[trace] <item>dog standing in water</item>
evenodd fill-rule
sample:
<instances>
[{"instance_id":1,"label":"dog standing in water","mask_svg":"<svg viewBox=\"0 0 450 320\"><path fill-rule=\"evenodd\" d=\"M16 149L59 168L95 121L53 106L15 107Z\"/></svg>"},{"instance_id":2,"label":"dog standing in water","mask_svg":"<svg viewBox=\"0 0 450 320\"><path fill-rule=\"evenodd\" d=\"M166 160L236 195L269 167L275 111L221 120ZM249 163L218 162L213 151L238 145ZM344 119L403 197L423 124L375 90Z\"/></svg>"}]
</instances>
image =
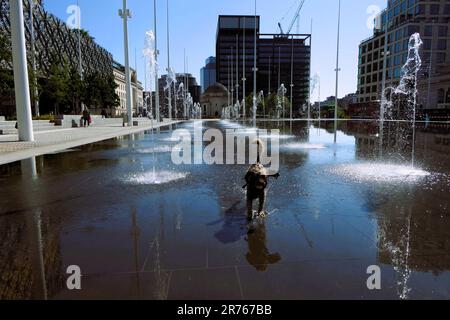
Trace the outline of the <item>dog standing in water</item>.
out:
<instances>
[{"instance_id":1,"label":"dog standing in water","mask_svg":"<svg viewBox=\"0 0 450 320\"><path fill-rule=\"evenodd\" d=\"M250 220L253 216L253 201L257 199L259 200L258 215L264 216L264 207L266 194L265 190L267 186L269 177L273 177L278 178L280 173L272 174L273 175L268 174L267 170L260 162L260 151L264 146L262 140L256 139L257 149L257 162L250 166L245 176L246 185L243 186L243 188L247 188L247 215Z\"/></svg>"}]
</instances>

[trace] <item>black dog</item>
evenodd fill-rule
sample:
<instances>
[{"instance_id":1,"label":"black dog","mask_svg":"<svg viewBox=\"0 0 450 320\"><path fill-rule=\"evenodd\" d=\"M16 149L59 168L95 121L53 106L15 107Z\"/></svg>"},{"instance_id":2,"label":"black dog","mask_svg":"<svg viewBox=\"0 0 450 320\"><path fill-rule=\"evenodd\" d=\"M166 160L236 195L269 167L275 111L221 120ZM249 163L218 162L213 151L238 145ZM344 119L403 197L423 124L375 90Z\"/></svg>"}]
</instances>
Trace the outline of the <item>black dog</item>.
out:
<instances>
[{"instance_id":1,"label":"black dog","mask_svg":"<svg viewBox=\"0 0 450 320\"><path fill-rule=\"evenodd\" d=\"M243 186L243 188L247 188L247 215L250 220L253 216L253 201L257 199L259 200L258 215L264 215L264 207L266 194L265 190L267 186L269 177L273 177L277 178L281 175L278 173L270 175L267 171L265 167L260 163L260 150L263 146L262 141L258 139L256 142L258 146L257 147L257 163L250 166L245 176L246 185Z\"/></svg>"}]
</instances>

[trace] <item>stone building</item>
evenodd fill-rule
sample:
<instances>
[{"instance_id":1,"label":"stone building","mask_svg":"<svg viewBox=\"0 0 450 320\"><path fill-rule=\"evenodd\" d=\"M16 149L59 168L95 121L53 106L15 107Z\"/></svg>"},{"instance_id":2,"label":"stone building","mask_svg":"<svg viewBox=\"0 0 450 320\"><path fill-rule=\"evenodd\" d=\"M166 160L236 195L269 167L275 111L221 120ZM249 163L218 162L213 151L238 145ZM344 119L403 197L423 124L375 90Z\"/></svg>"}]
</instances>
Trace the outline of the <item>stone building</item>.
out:
<instances>
[{"instance_id":1,"label":"stone building","mask_svg":"<svg viewBox=\"0 0 450 320\"><path fill-rule=\"evenodd\" d=\"M219 118L222 114L222 108L227 106L228 98L229 93L225 86L219 83L215 83L207 88L205 92L201 98L202 114L203 118Z\"/></svg>"}]
</instances>

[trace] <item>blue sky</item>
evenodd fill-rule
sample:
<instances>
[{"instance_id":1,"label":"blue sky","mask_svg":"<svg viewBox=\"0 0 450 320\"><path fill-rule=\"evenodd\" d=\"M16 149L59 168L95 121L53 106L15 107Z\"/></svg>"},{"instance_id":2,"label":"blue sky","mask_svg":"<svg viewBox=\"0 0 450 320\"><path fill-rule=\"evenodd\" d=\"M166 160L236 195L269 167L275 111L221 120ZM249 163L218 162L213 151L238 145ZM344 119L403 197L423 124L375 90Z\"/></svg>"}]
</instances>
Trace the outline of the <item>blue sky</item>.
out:
<instances>
[{"instance_id":1,"label":"blue sky","mask_svg":"<svg viewBox=\"0 0 450 320\"><path fill-rule=\"evenodd\" d=\"M178 72L183 72L183 52L185 48L189 63L189 71L200 81L200 70L206 58L215 55L215 42L218 14L254 14L254 0L170 0L171 65ZM321 79L321 99L334 94L336 54L338 0L306 0L300 16L300 33L310 32L311 18L313 22L312 67L312 75L319 72ZM356 91L357 77L358 47L360 41L370 36L373 32L366 25L372 14L367 12L371 5L384 9L387 0L342 0L342 9L340 67L341 67L339 96ZM81 26L90 32L97 42L113 54L115 60L123 63L124 59L122 21L118 15L118 9L122 7L123 0L79 0L81 11ZM137 53L137 66L140 80L144 82L144 68L142 52L146 30L153 29L153 0L128 0L128 6L133 15L129 23L130 62L134 68L135 62L135 49ZM292 19L299 0L257 0L257 14L261 16L261 33L274 33L278 31L277 24L283 17L282 24L286 29ZM166 18L166 0L157 0L159 58L162 71L167 65ZM46 9L65 21L70 17L66 9L71 5L76 4L76 0L45 0ZM317 91L313 96L313 100L317 100Z\"/></svg>"}]
</instances>

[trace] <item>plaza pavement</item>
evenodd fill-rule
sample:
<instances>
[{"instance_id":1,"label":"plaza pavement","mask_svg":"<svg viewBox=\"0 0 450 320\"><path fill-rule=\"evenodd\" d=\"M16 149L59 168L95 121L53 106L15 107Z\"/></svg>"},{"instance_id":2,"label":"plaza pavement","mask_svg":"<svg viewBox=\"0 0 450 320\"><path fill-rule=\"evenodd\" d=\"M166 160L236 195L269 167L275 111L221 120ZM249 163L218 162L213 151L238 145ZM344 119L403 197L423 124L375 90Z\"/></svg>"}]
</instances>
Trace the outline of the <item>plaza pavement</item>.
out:
<instances>
[{"instance_id":1,"label":"plaza pavement","mask_svg":"<svg viewBox=\"0 0 450 320\"><path fill-rule=\"evenodd\" d=\"M76 147L82 145L88 144L130 134L141 132L152 128L151 122L149 121L137 127L107 126L103 126L83 128L66 128L35 132L35 142L18 142L18 134L6 135L0 135L0 165L17 161L32 157ZM156 128L180 122L178 121L165 121L157 124L155 123L153 127Z\"/></svg>"}]
</instances>

